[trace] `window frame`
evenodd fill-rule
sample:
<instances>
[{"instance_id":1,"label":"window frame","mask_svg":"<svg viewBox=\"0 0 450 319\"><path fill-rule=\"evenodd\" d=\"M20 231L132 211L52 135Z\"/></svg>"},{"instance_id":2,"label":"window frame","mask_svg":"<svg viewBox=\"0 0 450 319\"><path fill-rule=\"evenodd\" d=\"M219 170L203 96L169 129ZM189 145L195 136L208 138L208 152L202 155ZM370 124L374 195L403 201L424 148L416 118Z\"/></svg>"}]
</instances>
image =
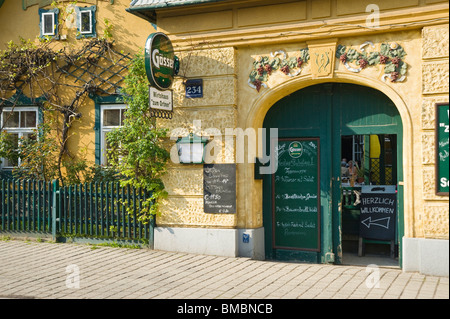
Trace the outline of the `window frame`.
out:
<instances>
[{"instance_id":1,"label":"window frame","mask_svg":"<svg viewBox=\"0 0 450 319\"><path fill-rule=\"evenodd\" d=\"M40 38L50 37L52 38L59 39L58 29L59 25L58 16L59 18L59 9L55 8L56 9L48 9L50 10L40 9L38 10L39 14L40 26ZM51 15L52 19L52 26L53 32L51 33L46 33L45 30L45 17L46 17Z\"/></svg>"},{"instance_id":2,"label":"window frame","mask_svg":"<svg viewBox=\"0 0 450 319\"><path fill-rule=\"evenodd\" d=\"M92 20L92 11L84 10L82 11L80 11L79 18L80 29L80 33L84 35L85 34L91 34L92 32L93 25ZM86 15L84 14L88 14L89 18L89 30L87 31L83 30L83 15Z\"/></svg>"},{"instance_id":3,"label":"window frame","mask_svg":"<svg viewBox=\"0 0 450 319\"><path fill-rule=\"evenodd\" d=\"M41 30L41 34L44 36L54 36L55 34L55 14L52 12L43 12L41 15L42 19ZM47 17L50 16L52 21L52 29L51 33L45 31L46 27L46 17Z\"/></svg>"},{"instance_id":4,"label":"window frame","mask_svg":"<svg viewBox=\"0 0 450 319\"><path fill-rule=\"evenodd\" d=\"M3 107L0 117L0 122L2 130L10 134L18 134L18 147L20 146L20 142L22 137L26 134L31 134L35 133L37 134L37 130L41 122L40 115L39 113L41 109L37 106L17 106L15 107ZM34 111L36 115L36 125L33 127L20 127L21 123L21 112L29 112ZM19 112L19 127L6 127L4 124L4 117L6 112ZM21 159L19 157L17 166L5 166L5 158L1 158L1 169L11 170L17 167L20 167L21 163ZM40 136L36 136L37 139Z\"/></svg>"},{"instance_id":5,"label":"window frame","mask_svg":"<svg viewBox=\"0 0 450 319\"><path fill-rule=\"evenodd\" d=\"M93 6L87 7L81 7L77 6L75 7L76 17L77 35L77 39L92 37L96 37L97 36L96 31L96 19L95 15L96 11L96 7L94 4ZM87 12L89 13L90 21L90 30L89 32L85 31L82 30L82 15L86 13Z\"/></svg>"},{"instance_id":6,"label":"window frame","mask_svg":"<svg viewBox=\"0 0 450 319\"><path fill-rule=\"evenodd\" d=\"M100 104L100 121L99 125L100 133L100 165L107 166L106 141L106 134L111 131L122 126L123 125L113 126L106 126L102 123L104 123L104 110L120 110L120 116L119 123L123 123L122 110L127 110L127 105L123 103L119 104Z\"/></svg>"}]
</instances>

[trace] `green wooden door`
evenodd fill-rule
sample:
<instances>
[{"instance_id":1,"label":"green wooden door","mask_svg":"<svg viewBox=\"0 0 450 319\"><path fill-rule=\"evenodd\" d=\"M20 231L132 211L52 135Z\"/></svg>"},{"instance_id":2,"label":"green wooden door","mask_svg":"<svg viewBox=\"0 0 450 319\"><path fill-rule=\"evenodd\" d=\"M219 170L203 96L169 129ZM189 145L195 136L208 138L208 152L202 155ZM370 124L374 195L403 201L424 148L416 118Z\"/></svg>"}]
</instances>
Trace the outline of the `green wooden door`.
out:
<instances>
[{"instance_id":1,"label":"green wooden door","mask_svg":"<svg viewBox=\"0 0 450 319\"><path fill-rule=\"evenodd\" d=\"M286 154L278 156L281 164L274 175L263 176L263 214L265 233L265 250L267 259L284 260L292 260L319 263L333 262L341 264L341 235L342 223L339 209L340 201L340 185L341 135L395 134L398 140L397 149L398 180L402 181L401 156L402 127L400 117L394 104L383 94L373 89L357 85L328 83L309 87L296 92L275 103L267 114L263 126L265 128L278 128L279 142L279 150L289 149L289 145L294 142L306 143L313 141L317 148L317 154L310 152L310 161L315 162L311 158L316 156L317 165L311 169L317 169L317 173L313 174L303 167L298 168L299 162ZM399 185L399 239L403 232L402 187ZM310 180L311 184L306 184L301 178ZM296 176L296 171L305 174ZM314 192L315 184L319 188ZM313 184L316 177L317 183ZM289 167L289 163L295 166Z\"/></svg>"}]
</instances>

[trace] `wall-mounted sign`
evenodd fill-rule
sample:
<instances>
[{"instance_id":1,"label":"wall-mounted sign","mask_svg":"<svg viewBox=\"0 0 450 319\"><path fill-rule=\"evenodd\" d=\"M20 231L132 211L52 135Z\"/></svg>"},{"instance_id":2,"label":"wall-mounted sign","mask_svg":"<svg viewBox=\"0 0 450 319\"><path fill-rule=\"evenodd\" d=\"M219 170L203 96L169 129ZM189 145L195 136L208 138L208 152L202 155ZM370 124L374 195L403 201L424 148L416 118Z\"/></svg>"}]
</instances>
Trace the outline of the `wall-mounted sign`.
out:
<instances>
[{"instance_id":1,"label":"wall-mounted sign","mask_svg":"<svg viewBox=\"0 0 450 319\"><path fill-rule=\"evenodd\" d=\"M171 90L162 91L155 88L156 87L149 86L149 104L151 115L155 117L166 118L172 118L173 104L173 96Z\"/></svg>"},{"instance_id":2,"label":"wall-mounted sign","mask_svg":"<svg viewBox=\"0 0 450 319\"><path fill-rule=\"evenodd\" d=\"M186 81L185 85L186 91L186 98L202 98L203 96L203 83L202 79L191 79Z\"/></svg>"},{"instance_id":3,"label":"wall-mounted sign","mask_svg":"<svg viewBox=\"0 0 450 319\"><path fill-rule=\"evenodd\" d=\"M437 103L436 106L436 153L436 191L437 195L445 196L449 195L449 126L449 103Z\"/></svg>"},{"instance_id":4,"label":"wall-mounted sign","mask_svg":"<svg viewBox=\"0 0 450 319\"><path fill-rule=\"evenodd\" d=\"M155 109L169 111L173 111L173 98L172 91L168 90L169 91L162 91L150 86L149 88L150 100L150 107L151 109Z\"/></svg>"},{"instance_id":5,"label":"wall-mounted sign","mask_svg":"<svg viewBox=\"0 0 450 319\"><path fill-rule=\"evenodd\" d=\"M176 73L178 62L175 56L172 44L169 38L163 33L158 32L150 35L147 39L145 46L145 68L148 80L152 86L162 90L166 90L170 88L173 82L174 76Z\"/></svg>"}]
</instances>

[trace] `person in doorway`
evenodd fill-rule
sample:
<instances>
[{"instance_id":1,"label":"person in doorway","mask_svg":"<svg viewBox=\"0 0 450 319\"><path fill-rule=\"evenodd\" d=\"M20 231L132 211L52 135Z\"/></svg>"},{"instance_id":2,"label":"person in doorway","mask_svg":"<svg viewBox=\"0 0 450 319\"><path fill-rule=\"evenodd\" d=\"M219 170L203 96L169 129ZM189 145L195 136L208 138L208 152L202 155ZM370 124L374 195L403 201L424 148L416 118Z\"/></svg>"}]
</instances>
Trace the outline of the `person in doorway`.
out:
<instances>
[{"instance_id":1,"label":"person in doorway","mask_svg":"<svg viewBox=\"0 0 450 319\"><path fill-rule=\"evenodd\" d=\"M349 168L348 166L349 173L350 185L353 187L356 181L357 177L357 165L355 161L351 160L349 163Z\"/></svg>"},{"instance_id":2,"label":"person in doorway","mask_svg":"<svg viewBox=\"0 0 450 319\"><path fill-rule=\"evenodd\" d=\"M348 164L347 163L345 157L341 162L341 178L348 178L349 176Z\"/></svg>"}]
</instances>

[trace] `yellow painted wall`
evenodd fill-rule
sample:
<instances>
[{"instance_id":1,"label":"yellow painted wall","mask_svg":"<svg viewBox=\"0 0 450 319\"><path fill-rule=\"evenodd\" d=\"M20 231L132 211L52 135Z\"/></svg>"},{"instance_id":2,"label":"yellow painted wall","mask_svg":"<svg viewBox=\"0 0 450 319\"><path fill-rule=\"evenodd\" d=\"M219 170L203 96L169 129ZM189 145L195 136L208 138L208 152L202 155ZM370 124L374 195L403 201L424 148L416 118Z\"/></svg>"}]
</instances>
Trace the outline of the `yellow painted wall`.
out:
<instances>
[{"instance_id":1,"label":"yellow painted wall","mask_svg":"<svg viewBox=\"0 0 450 319\"><path fill-rule=\"evenodd\" d=\"M405 233L406 237L449 238L448 197L438 197L434 193L434 102L449 101L448 69L449 10L447 1L425 0L377 1L380 10L380 27L373 29L366 26L368 15L365 8L373 1L315 0L293 1L248 0L216 2L210 4L157 10L158 30L169 34L181 62L181 71L173 86L175 110L173 120L158 120L159 125L170 129L183 128L205 134L205 128L217 128L224 134L224 128L260 128L265 114L274 103L286 95L313 84L327 82L346 82L369 86L382 91L395 103L402 118L404 130L403 156L404 178ZM255 59L283 49L290 56L295 56L299 49L312 46L317 40L350 46L356 48L366 41L371 41L378 48L382 42L398 42L408 54L404 59L408 66L407 79L401 83L382 82L383 69L379 66L370 67L358 73L349 72L336 58L332 76L327 78L313 77L308 63L300 75L290 78L278 71L271 76L265 88L258 92L246 84ZM202 166L170 164L165 181L169 196L162 208L163 214L156 219L159 226L242 228L262 227L262 182L253 179L253 164L237 164L237 214L204 214ZM116 0L113 5L103 1L97 1L98 34L102 34L102 17L107 17L114 25L113 33L119 50L134 52L143 46L148 35L154 31L150 23L124 11L129 6L130 0ZM17 40L19 34L27 39L39 35L37 5L22 11L20 1L6 0L0 11L0 47L10 39ZM93 101L88 98L81 110L83 117L75 126L77 134L70 139L70 149L74 152L83 147L87 147L89 160L94 160ZM185 99L183 81L190 78L202 78L204 82L204 97L200 99ZM235 159L235 149L222 147L217 161L231 164ZM201 119L201 129L193 127L193 121ZM78 42L70 38L61 44ZM167 141L168 148L173 147L174 141Z\"/></svg>"},{"instance_id":2,"label":"yellow painted wall","mask_svg":"<svg viewBox=\"0 0 450 319\"><path fill-rule=\"evenodd\" d=\"M192 128L192 121L197 118L208 123L201 128L214 127L222 129L227 125L232 125L234 117L236 128L261 127L266 112L277 100L304 87L329 81L353 83L372 87L385 93L396 105L401 115L404 128L404 145L403 156L404 176L405 236L411 237L448 238L448 197L438 197L434 195L434 132L433 103L448 99L448 3L444 1L422 1L414 0L392 1L378 1L380 12L380 27L376 29L365 27L368 14L365 10L370 1L285 1L274 3L270 1L237 1L192 8L186 7L157 11L159 30L169 34L184 63L190 54L197 58L183 75L187 78L202 77L205 82L205 98L201 100L189 100L182 97L183 87L175 84L176 109L173 121L160 121L161 125L171 128L182 126ZM333 76L328 78L312 77L310 65L306 65L299 77L290 78L278 71L269 78L268 87L258 92L246 84L253 62L261 56L268 56L278 50L284 50L290 56L295 56L299 49L309 47L316 40L328 41L332 38L338 43L357 49L366 41L372 41L377 50L382 43L398 43L408 52L404 60L408 65L407 79L401 83L383 82L383 66L370 67L358 73L349 72L336 58ZM176 194L169 191L169 201L186 203L168 209L158 221L165 225L254 228L262 226L262 183L253 179L253 164L238 164L238 212L235 220L227 216L204 214L201 208L202 185L200 180L201 168L174 165L167 178L176 180ZM222 59L225 55L231 66L225 71ZM212 50L226 52L213 58L209 54ZM189 202L183 194L189 194ZM215 85L208 89L209 82ZM179 172L190 171L186 175Z\"/></svg>"},{"instance_id":3,"label":"yellow painted wall","mask_svg":"<svg viewBox=\"0 0 450 319\"><path fill-rule=\"evenodd\" d=\"M147 37L154 29L149 23L125 11L129 4L129 0L115 0L113 5L109 1L97 0L96 18L97 22L96 26L97 36L102 37L105 26L104 19L108 19L113 26L112 32L114 43L114 49L119 52L130 53L132 56L143 49ZM38 5L29 6L26 10L22 10L22 1L14 0L7 0L0 9L0 50L6 49L9 40L19 44L20 38L29 39L38 43L39 31L39 22ZM95 133L94 129L95 117L95 103L87 96L78 111L83 115L80 119L73 122L69 135L68 148L70 153L93 164L95 160ZM85 40L76 40L76 27L68 27L63 21L60 35L66 35L66 40L55 41L52 45L55 49L64 48L69 49L84 46ZM72 1L61 1L58 5L60 11L65 10ZM86 3L78 0L77 6L92 6L92 1ZM51 10L52 6L47 6L43 8Z\"/></svg>"}]
</instances>

